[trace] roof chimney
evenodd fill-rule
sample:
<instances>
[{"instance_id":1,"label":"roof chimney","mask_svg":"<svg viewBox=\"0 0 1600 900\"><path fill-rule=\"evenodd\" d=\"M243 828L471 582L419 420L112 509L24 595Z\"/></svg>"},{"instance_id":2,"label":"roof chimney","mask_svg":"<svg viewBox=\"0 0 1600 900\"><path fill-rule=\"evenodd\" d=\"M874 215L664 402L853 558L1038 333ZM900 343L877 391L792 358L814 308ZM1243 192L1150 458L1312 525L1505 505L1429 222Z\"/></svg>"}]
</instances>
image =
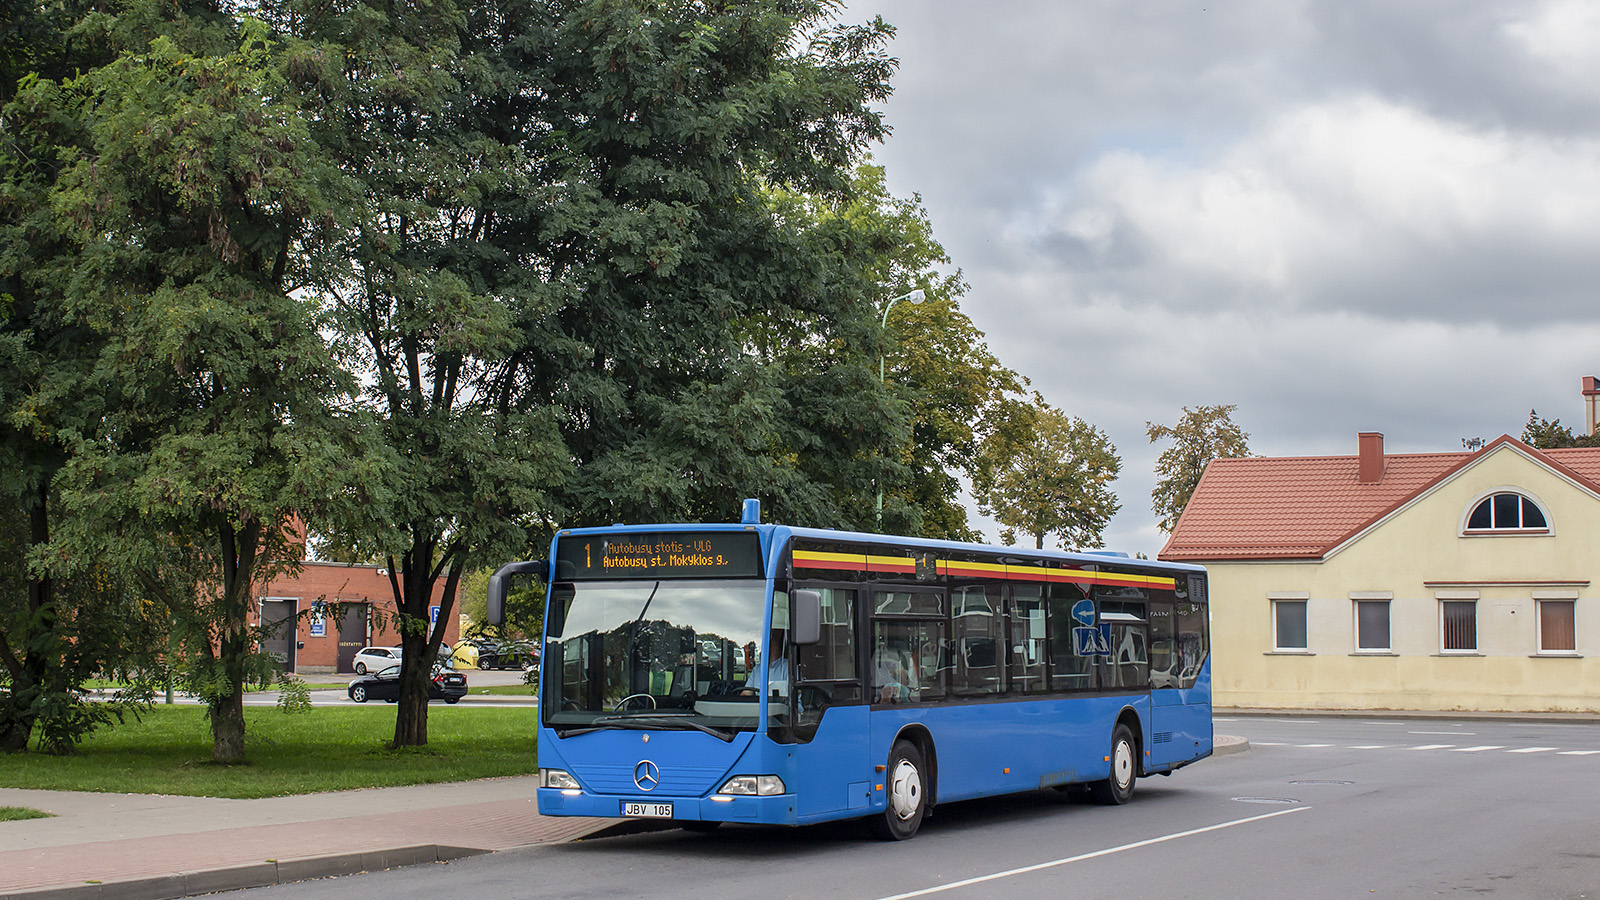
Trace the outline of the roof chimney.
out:
<instances>
[{"instance_id":1,"label":"roof chimney","mask_svg":"<svg viewBox=\"0 0 1600 900\"><path fill-rule=\"evenodd\" d=\"M1585 434L1591 435L1596 432L1597 424L1600 424L1600 380L1593 376L1584 376L1583 381L1583 394L1586 412L1586 429Z\"/></svg>"},{"instance_id":2,"label":"roof chimney","mask_svg":"<svg viewBox=\"0 0 1600 900\"><path fill-rule=\"evenodd\" d=\"M1358 433L1358 483L1370 484L1380 482L1384 471L1384 459L1383 434L1374 432Z\"/></svg>"}]
</instances>

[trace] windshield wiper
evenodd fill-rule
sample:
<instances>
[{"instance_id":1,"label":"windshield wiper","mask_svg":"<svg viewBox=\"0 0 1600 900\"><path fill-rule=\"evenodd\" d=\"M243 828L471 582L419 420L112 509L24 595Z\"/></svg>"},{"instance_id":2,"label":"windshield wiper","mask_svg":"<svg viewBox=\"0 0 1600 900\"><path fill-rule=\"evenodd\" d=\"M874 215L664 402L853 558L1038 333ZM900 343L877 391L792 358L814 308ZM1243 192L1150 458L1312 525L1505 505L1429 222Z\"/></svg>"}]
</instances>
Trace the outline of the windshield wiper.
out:
<instances>
[{"instance_id":1,"label":"windshield wiper","mask_svg":"<svg viewBox=\"0 0 1600 900\"><path fill-rule=\"evenodd\" d=\"M589 727L575 729L562 733L563 737L584 734L604 730L630 730L636 728L644 730L678 730L693 729L731 743L735 733L718 729L687 719L688 713L682 714L656 715L658 714L606 716L595 719Z\"/></svg>"}]
</instances>

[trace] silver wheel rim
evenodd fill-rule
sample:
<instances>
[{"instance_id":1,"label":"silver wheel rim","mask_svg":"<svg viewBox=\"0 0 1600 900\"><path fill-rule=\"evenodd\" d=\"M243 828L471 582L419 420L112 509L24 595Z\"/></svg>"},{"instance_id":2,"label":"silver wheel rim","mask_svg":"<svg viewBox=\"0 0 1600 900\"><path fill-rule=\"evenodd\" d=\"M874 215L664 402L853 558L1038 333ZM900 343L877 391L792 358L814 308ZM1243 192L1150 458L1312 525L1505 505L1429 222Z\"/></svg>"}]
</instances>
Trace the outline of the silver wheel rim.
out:
<instances>
[{"instance_id":1,"label":"silver wheel rim","mask_svg":"<svg viewBox=\"0 0 1600 900\"><path fill-rule=\"evenodd\" d=\"M890 785L890 802L894 814L900 821L907 821L915 816L920 807L921 789L920 773L910 761L903 759L896 765Z\"/></svg>"},{"instance_id":2,"label":"silver wheel rim","mask_svg":"<svg viewBox=\"0 0 1600 900\"><path fill-rule=\"evenodd\" d=\"M1132 783L1133 769L1133 757L1131 744L1124 740L1116 742L1113 758L1113 773L1115 781L1119 789L1125 789Z\"/></svg>"}]
</instances>

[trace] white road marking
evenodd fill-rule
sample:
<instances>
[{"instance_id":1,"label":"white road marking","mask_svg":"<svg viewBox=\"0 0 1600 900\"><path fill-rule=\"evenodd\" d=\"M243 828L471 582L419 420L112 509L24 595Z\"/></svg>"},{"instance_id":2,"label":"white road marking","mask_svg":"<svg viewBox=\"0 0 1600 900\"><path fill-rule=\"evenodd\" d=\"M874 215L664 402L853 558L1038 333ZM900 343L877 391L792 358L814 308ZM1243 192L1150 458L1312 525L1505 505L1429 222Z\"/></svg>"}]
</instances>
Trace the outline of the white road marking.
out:
<instances>
[{"instance_id":1,"label":"white road marking","mask_svg":"<svg viewBox=\"0 0 1600 900\"><path fill-rule=\"evenodd\" d=\"M1586 756L1600 754L1600 750L1582 750L1578 751L1562 751L1558 754L1560 755Z\"/></svg>"},{"instance_id":2,"label":"white road marking","mask_svg":"<svg viewBox=\"0 0 1600 900\"><path fill-rule=\"evenodd\" d=\"M1389 745L1356 745L1348 749L1367 750L1386 749Z\"/></svg>"},{"instance_id":3,"label":"white road marking","mask_svg":"<svg viewBox=\"0 0 1600 900\"><path fill-rule=\"evenodd\" d=\"M1408 749L1421 751L1445 749L1451 749L1454 745L1431 744L1429 745L1419 745Z\"/></svg>"},{"instance_id":4,"label":"white road marking","mask_svg":"<svg viewBox=\"0 0 1600 900\"><path fill-rule=\"evenodd\" d=\"M1554 747L1531 747L1509 750L1508 753L1527 754L1552 751L1559 749Z\"/></svg>"},{"instance_id":5,"label":"white road marking","mask_svg":"<svg viewBox=\"0 0 1600 900\"><path fill-rule=\"evenodd\" d=\"M1410 731L1409 734L1424 735L1475 736L1475 733L1469 732L1452 731L1448 732L1442 731Z\"/></svg>"},{"instance_id":6,"label":"white road marking","mask_svg":"<svg viewBox=\"0 0 1600 900\"><path fill-rule=\"evenodd\" d=\"M1294 746L1300 748L1325 748L1333 746L1332 744L1320 743L1315 743L1311 744L1299 744Z\"/></svg>"},{"instance_id":7,"label":"white road marking","mask_svg":"<svg viewBox=\"0 0 1600 900\"><path fill-rule=\"evenodd\" d=\"M879 900L905 900L983 883L1017 875L1029 873L1193 836L1308 810L1312 808L1303 806L1294 808L1171 834L1071 857L976 877L883 898Z\"/></svg>"},{"instance_id":8,"label":"white road marking","mask_svg":"<svg viewBox=\"0 0 1600 900\"><path fill-rule=\"evenodd\" d=\"M1456 748L1451 752L1479 752L1483 751L1505 749L1503 745L1481 745L1470 747Z\"/></svg>"},{"instance_id":9,"label":"white road marking","mask_svg":"<svg viewBox=\"0 0 1600 900\"><path fill-rule=\"evenodd\" d=\"M1251 741L1251 745L1259 747L1262 746L1285 746L1286 744L1282 742L1273 742Z\"/></svg>"}]
</instances>

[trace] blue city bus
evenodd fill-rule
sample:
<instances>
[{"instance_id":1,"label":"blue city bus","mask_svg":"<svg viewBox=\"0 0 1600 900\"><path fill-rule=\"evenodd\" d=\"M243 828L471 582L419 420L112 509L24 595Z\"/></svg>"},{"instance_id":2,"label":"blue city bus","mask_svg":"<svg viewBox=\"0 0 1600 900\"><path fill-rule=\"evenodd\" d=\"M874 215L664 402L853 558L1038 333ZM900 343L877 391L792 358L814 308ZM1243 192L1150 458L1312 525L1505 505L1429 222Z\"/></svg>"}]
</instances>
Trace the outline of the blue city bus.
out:
<instances>
[{"instance_id":1,"label":"blue city bus","mask_svg":"<svg viewBox=\"0 0 1600 900\"><path fill-rule=\"evenodd\" d=\"M490 579L489 619L500 622L509 581L533 572L548 584L541 669L538 808L542 815L669 819L693 830L730 822L798 825L865 816L885 839L909 839L937 803L1047 788L1084 793L1105 804L1126 803L1139 776L1165 775L1212 753L1206 572L1200 567L1092 553L1067 553L762 524L756 501L747 501L739 524L664 524L561 530L547 560L509 564Z\"/></svg>"}]
</instances>

